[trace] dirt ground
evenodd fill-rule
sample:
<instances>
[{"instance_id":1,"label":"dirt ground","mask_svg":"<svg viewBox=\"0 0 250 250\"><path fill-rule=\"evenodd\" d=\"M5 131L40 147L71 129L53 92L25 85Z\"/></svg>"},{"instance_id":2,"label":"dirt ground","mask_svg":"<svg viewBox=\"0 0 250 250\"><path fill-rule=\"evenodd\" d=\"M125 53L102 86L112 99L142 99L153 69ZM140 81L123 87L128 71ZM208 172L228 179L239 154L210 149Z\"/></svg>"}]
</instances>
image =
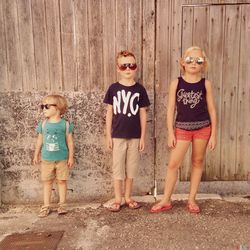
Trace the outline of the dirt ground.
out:
<instances>
[{"instance_id":1,"label":"dirt ground","mask_svg":"<svg viewBox=\"0 0 250 250\"><path fill-rule=\"evenodd\" d=\"M149 208L153 205L150 203L143 203L143 207L137 210L131 210L125 207L118 213L111 213L100 204L93 208L73 207L67 215L59 216L54 212L46 218L41 219L37 217L38 207L27 207L17 208L5 206L1 208L0 219L0 242L6 235L16 232L26 232L31 231L35 232L54 231L64 230L64 234L58 246L58 250L83 250L106 249L133 249L137 250L160 249L193 249L244 249L242 250L250 249L250 202L231 202L220 200L204 200L199 202L203 213L197 215L191 214L186 210L184 201L177 201L173 202L174 208L170 211L157 214L149 214Z\"/></svg>"}]
</instances>

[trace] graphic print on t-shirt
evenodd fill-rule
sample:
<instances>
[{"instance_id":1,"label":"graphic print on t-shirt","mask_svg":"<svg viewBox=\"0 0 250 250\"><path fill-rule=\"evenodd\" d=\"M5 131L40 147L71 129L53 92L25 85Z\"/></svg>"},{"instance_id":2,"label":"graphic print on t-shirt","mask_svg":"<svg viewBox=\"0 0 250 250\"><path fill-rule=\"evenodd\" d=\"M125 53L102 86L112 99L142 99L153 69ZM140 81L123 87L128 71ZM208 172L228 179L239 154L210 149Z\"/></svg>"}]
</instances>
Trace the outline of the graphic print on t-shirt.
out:
<instances>
[{"instance_id":1,"label":"graphic print on t-shirt","mask_svg":"<svg viewBox=\"0 0 250 250\"><path fill-rule=\"evenodd\" d=\"M48 134L46 138L46 150L49 151L57 151L61 150L59 148L58 138L56 134L50 135L52 134Z\"/></svg>"},{"instance_id":2,"label":"graphic print on t-shirt","mask_svg":"<svg viewBox=\"0 0 250 250\"><path fill-rule=\"evenodd\" d=\"M139 109L139 105L135 102L140 100L139 99L140 94L138 93L133 93L129 91L128 90L127 94L125 90L120 90L122 91L117 91L117 96L113 96L113 104L114 114L121 114L121 113L128 116L129 117L131 117L131 115L136 115Z\"/></svg>"},{"instance_id":3,"label":"graphic print on t-shirt","mask_svg":"<svg viewBox=\"0 0 250 250\"><path fill-rule=\"evenodd\" d=\"M185 105L186 105L190 104L190 108L193 109L202 99L202 90L196 92L192 90L193 91L187 92L183 89L179 89L177 93L177 102L181 102Z\"/></svg>"}]
</instances>

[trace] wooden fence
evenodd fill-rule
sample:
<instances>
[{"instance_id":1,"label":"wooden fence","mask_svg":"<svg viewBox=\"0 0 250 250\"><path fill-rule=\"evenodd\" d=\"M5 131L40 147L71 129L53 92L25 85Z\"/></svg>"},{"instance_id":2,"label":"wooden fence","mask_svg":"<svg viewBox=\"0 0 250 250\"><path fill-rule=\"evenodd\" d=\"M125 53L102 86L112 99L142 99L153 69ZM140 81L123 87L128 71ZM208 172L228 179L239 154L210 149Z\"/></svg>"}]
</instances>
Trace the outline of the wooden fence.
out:
<instances>
[{"instance_id":1,"label":"wooden fence","mask_svg":"<svg viewBox=\"0 0 250 250\"><path fill-rule=\"evenodd\" d=\"M63 0L1 0L0 5L0 92L13 91L74 91L87 92L97 90L104 91L110 83L116 80L115 56L117 52L123 49L128 49L135 52L139 67L138 78L147 89L154 92L155 105L153 109L155 120L156 145L155 146L156 178L163 178L168 157L166 149L166 106L169 82L180 75L178 60L183 50L187 47L195 44L205 49L211 61L212 68L208 76L214 83L214 89L219 120L219 144L215 153L209 155L206 161L206 169L203 180L249 180L250 150L250 82L249 68L250 10L250 1L216 0ZM181 180L188 180L188 162L187 160L181 173Z\"/></svg>"}]
</instances>

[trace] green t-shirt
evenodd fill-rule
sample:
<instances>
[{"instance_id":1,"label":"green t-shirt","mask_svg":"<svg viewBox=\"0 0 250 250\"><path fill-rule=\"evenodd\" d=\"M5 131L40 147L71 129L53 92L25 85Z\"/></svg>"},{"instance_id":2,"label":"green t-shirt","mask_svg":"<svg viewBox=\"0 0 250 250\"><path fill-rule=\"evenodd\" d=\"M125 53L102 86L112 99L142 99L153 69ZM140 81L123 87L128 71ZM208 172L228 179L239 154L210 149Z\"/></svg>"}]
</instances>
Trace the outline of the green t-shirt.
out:
<instances>
[{"instance_id":1,"label":"green t-shirt","mask_svg":"<svg viewBox=\"0 0 250 250\"><path fill-rule=\"evenodd\" d=\"M65 119L61 119L60 121L56 123L52 123L48 121L46 121L44 127L42 127L43 122L39 123L36 129L36 132L43 135L42 155L42 160L55 161L68 159L68 149L66 141L66 123ZM68 133L72 133L73 131L73 124L69 123L68 129Z\"/></svg>"}]
</instances>

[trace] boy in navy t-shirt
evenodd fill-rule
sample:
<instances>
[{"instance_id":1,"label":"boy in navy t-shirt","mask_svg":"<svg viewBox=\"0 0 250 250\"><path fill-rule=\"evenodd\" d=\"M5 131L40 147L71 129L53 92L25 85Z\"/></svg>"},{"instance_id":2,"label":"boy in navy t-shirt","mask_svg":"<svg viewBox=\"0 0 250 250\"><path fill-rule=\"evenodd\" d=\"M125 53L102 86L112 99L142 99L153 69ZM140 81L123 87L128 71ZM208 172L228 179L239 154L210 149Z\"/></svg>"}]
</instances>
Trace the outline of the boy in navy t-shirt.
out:
<instances>
[{"instance_id":1,"label":"boy in navy t-shirt","mask_svg":"<svg viewBox=\"0 0 250 250\"><path fill-rule=\"evenodd\" d=\"M137 68L134 54L128 51L121 51L117 57L117 70L120 76L120 80L109 87L104 99L104 103L108 104L107 110L106 121L107 145L113 152L113 174L114 180L115 202L111 205L110 210L114 212L120 211L122 199L122 183L125 182L125 190L124 195L126 205L132 209L136 209L141 206L131 198L133 180L136 176L139 163L139 152L143 152L145 145L146 121L146 107L150 105L147 93L144 87L134 80Z\"/></svg>"}]
</instances>

